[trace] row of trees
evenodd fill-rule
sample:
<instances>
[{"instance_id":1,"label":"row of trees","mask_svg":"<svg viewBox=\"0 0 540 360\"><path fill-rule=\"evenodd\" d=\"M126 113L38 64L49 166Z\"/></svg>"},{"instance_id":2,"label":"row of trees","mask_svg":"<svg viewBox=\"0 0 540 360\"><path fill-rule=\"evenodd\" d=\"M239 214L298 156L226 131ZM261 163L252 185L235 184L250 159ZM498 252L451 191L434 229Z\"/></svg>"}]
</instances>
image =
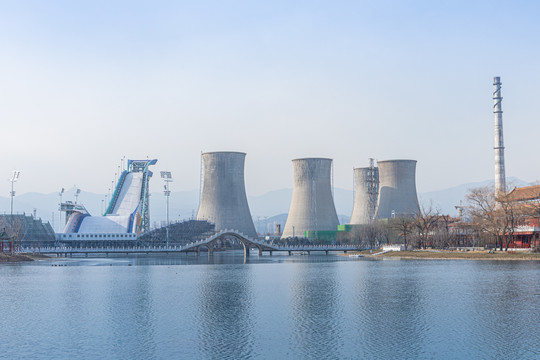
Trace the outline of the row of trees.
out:
<instances>
[{"instance_id":1,"label":"row of trees","mask_svg":"<svg viewBox=\"0 0 540 360\"><path fill-rule=\"evenodd\" d=\"M21 250L22 244L26 237L28 230L26 223L17 215L4 215L0 217L0 235L5 236L5 240L11 241L13 245L11 249L12 253L17 253Z\"/></svg>"},{"instance_id":2,"label":"row of trees","mask_svg":"<svg viewBox=\"0 0 540 360\"><path fill-rule=\"evenodd\" d=\"M342 243L350 243L359 244L369 248L376 248L383 244L401 243L406 247L424 248L428 247L447 248L459 245L460 238L459 233L454 232L455 226L455 220L448 215L442 215L431 206L428 209L422 209L422 213L412 216L402 216L361 226L355 227L350 231L339 234L338 240Z\"/></svg>"},{"instance_id":3,"label":"row of trees","mask_svg":"<svg viewBox=\"0 0 540 360\"><path fill-rule=\"evenodd\" d=\"M467 204L463 207L464 211L463 218L453 218L449 215L443 214L432 206L421 208L420 213L409 216L401 216L391 219L375 222L371 224L353 227L351 231L345 232L339 232L336 241L343 244L359 244L367 248L375 248L385 244L399 243L419 249L430 247L441 249L462 246L492 246L507 250L512 240L517 226L525 219L536 218L540 217L540 204L519 202L507 195L496 198L493 189L489 187L481 187L470 190L466 197ZM322 241L312 240L316 243Z\"/></svg>"},{"instance_id":4,"label":"row of trees","mask_svg":"<svg viewBox=\"0 0 540 360\"><path fill-rule=\"evenodd\" d=\"M540 215L540 204L536 202L525 202L518 199L513 199L510 194L503 195L496 197L493 190L489 187L482 187L480 188L472 189L467 196L468 205L467 210L468 219L479 235L495 246L507 250L514 236L516 228L525 221L532 218L538 218Z\"/></svg>"}]
</instances>

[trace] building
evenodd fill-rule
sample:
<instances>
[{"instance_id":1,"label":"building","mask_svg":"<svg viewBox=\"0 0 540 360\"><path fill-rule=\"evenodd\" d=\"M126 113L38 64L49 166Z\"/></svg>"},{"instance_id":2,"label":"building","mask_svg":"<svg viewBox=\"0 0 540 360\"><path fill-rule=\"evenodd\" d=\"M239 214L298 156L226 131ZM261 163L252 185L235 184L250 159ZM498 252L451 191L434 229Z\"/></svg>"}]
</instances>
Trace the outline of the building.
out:
<instances>
[{"instance_id":1,"label":"building","mask_svg":"<svg viewBox=\"0 0 540 360\"><path fill-rule=\"evenodd\" d=\"M512 238L508 248L533 248L540 247L540 185L534 185L525 187L515 188L505 196L505 201L522 203L525 211L521 213L518 220L518 224L513 230Z\"/></svg>"}]
</instances>

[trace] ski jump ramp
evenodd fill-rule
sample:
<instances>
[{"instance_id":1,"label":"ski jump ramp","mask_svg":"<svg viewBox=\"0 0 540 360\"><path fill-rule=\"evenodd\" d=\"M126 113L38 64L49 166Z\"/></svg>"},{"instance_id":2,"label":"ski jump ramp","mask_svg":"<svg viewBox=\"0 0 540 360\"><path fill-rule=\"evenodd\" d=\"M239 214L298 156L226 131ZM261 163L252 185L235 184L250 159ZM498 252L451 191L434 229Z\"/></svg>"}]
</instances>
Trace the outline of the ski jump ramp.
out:
<instances>
[{"instance_id":1,"label":"ski jump ramp","mask_svg":"<svg viewBox=\"0 0 540 360\"><path fill-rule=\"evenodd\" d=\"M157 159L151 160L128 160L128 169L122 172L108 206L107 210L103 216L91 216L84 208L73 213L69 218L63 233L84 234L112 234L131 233L137 234L149 230L149 222L150 224L148 203L149 197L149 180L152 176L149 166L157 163Z\"/></svg>"}]
</instances>

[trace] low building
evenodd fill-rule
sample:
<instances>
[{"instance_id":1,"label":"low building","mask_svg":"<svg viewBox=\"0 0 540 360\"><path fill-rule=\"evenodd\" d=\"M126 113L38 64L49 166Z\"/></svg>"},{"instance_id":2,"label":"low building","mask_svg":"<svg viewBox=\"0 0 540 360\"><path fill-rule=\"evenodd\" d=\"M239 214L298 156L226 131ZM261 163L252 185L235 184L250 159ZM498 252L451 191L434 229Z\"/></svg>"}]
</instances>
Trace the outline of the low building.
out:
<instances>
[{"instance_id":1,"label":"low building","mask_svg":"<svg viewBox=\"0 0 540 360\"><path fill-rule=\"evenodd\" d=\"M505 201L510 202L517 202L522 203L527 207L525 213L519 216L518 224L513 230L512 239L508 247L511 248L531 248L540 247L540 185L531 186L515 188L505 197Z\"/></svg>"}]
</instances>

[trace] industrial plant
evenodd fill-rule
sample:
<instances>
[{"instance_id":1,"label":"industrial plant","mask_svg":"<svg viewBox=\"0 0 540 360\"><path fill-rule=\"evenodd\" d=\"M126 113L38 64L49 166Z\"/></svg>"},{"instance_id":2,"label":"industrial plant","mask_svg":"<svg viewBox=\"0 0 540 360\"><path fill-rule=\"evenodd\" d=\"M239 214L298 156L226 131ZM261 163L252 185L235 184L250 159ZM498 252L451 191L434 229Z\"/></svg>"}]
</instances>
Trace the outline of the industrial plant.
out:
<instances>
[{"instance_id":1,"label":"industrial plant","mask_svg":"<svg viewBox=\"0 0 540 360\"><path fill-rule=\"evenodd\" d=\"M222 231L233 231L252 239L258 238L247 200L244 176L245 152L207 152L202 154L201 187L199 206L196 218L185 222L169 222L160 228L150 230L149 197L149 183L153 174L149 168L158 160L128 160L126 169L121 172L107 207L102 216L91 215L81 203L68 201L60 203L60 208L65 214L66 223L62 232L56 234L56 243L66 246L132 246L136 244L147 244L185 245L191 240L199 240ZM282 234L276 233L281 239L300 238L309 240L324 239L334 242L338 231L347 231L350 227L369 224L378 219L414 215L419 211L415 182L415 160L389 160L376 162L371 158L369 167L354 169L355 188L354 205L349 225L339 225L333 194L332 177L332 158L302 158L293 160L293 190L289 213ZM170 196L169 183L165 183L165 196Z\"/></svg>"},{"instance_id":2,"label":"industrial plant","mask_svg":"<svg viewBox=\"0 0 540 360\"><path fill-rule=\"evenodd\" d=\"M91 215L82 204L61 201L60 208L67 215L64 230L54 237L51 225L43 226L44 231L29 218L11 215L2 219L5 229L14 228L14 223L27 223L45 234L42 242L74 246L78 244L147 244L184 245L192 241L199 241L220 232L231 232L240 234L247 239L258 239L260 235L256 231L247 200L244 173L246 153L227 151L201 153L201 184L197 217L184 222L170 223L168 205L170 193L169 184L172 180L170 172L161 172L165 182L165 193L167 197L167 224L159 228L150 230L149 195L149 182L153 175L149 167L156 164L158 160L128 160L126 169L121 172L106 209L101 216ZM314 157L293 159L293 188L289 211L281 234L281 224L275 224L276 231L273 238L286 241L294 239L335 241L340 233L362 228L380 220L399 218L412 218L421 214L416 187L416 160L408 159L370 160L367 167L353 168L354 186L353 207L349 223L340 225L333 197L333 159ZM509 193L506 188L504 154L501 83L500 77L494 77L493 108L495 124L495 196L500 202L503 197L517 201L540 203L540 191L538 187L517 188ZM538 222L528 221L527 231L523 232L523 228L516 228L515 232L523 243L537 242L540 237ZM13 202L13 185L19 172L15 172L11 181ZM34 233L35 240L40 237Z\"/></svg>"}]
</instances>

